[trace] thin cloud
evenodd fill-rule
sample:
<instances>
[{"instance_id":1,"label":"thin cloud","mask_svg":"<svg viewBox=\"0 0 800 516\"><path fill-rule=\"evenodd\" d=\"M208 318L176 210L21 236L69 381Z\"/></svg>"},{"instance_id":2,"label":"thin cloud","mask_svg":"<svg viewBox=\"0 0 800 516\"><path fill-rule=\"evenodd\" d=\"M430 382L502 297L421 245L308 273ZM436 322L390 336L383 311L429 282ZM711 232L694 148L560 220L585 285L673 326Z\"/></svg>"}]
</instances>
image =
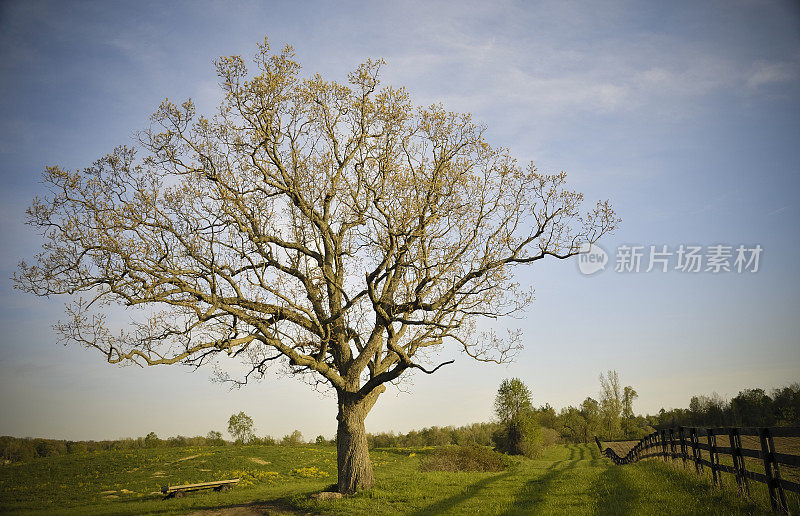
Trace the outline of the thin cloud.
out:
<instances>
[{"instance_id":1,"label":"thin cloud","mask_svg":"<svg viewBox=\"0 0 800 516\"><path fill-rule=\"evenodd\" d=\"M800 68L797 63L784 62L774 62L760 61L754 64L753 70L747 78L746 83L748 90L755 91L761 87L793 82L797 82Z\"/></svg>"}]
</instances>

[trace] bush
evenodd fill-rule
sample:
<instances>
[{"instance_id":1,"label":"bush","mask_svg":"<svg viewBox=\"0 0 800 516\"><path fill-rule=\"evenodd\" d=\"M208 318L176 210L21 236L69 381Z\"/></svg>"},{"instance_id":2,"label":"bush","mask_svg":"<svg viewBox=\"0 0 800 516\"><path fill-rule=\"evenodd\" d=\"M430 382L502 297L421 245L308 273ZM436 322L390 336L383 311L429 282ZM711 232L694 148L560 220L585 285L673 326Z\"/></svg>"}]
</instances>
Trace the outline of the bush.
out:
<instances>
[{"instance_id":1,"label":"bush","mask_svg":"<svg viewBox=\"0 0 800 516\"><path fill-rule=\"evenodd\" d=\"M545 449L553 445L561 443L561 438L559 432L552 428L542 427L542 448Z\"/></svg>"},{"instance_id":2,"label":"bush","mask_svg":"<svg viewBox=\"0 0 800 516\"><path fill-rule=\"evenodd\" d=\"M546 445L545 441L544 430L539 424L536 414L531 411L526 411L520 413L502 425L493 435L493 441L497 450L512 455L521 455L531 458L538 456L542 452ZM548 440L555 441L558 432L548 428Z\"/></svg>"},{"instance_id":3,"label":"bush","mask_svg":"<svg viewBox=\"0 0 800 516\"><path fill-rule=\"evenodd\" d=\"M539 426L535 419L525 421L523 428L519 444L519 454L529 458L533 458L539 456L544 449L544 443L543 428Z\"/></svg>"},{"instance_id":4,"label":"bush","mask_svg":"<svg viewBox=\"0 0 800 516\"><path fill-rule=\"evenodd\" d=\"M35 458L37 455L35 444L29 439L23 439L6 436L0 437L0 455L3 460L7 460L13 462L20 462L29 460Z\"/></svg>"},{"instance_id":5,"label":"bush","mask_svg":"<svg viewBox=\"0 0 800 516\"><path fill-rule=\"evenodd\" d=\"M37 439L35 442L35 448L36 452L39 457L52 457L62 455L66 453L67 449L66 443L62 441L48 440Z\"/></svg>"},{"instance_id":6,"label":"bush","mask_svg":"<svg viewBox=\"0 0 800 516\"><path fill-rule=\"evenodd\" d=\"M85 442L67 442L67 449L68 453L84 453L88 450L87 446Z\"/></svg>"},{"instance_id":7,"label":"bush","mask_svg":"<svg viewBox=\"0 0 800 516\"><path fill-rule=\"evenodd\" d=\"M222 437L222 432L212 430L207 433L206 439L206 444L210 446L224 446L225 442Z\"/></svg>"},{"instance_id":8,"label":"bush","mask_svg":"<svg viewBox=\"0 0 800 516\"><path fill-rule=\"evenodd\" d=\"M271 446L276 444L276 439L268 435L261 438L255 436L250 440L248 444L255 445L264 445Z\"/></svg>"},{"instance_id":9,"label":"bush","mask_svg":"<svg viewBox=\"0 0 800 516\"><path fill-rule=\"evenodd\" d=\"M154 432L149 432L143 441L144 446L150 448L159 446L162 442Z\"/></svg>"},{"instance_id":10,"label":"bush","mask_svg":"<svg viewBox=\"0 0 800 516\"><path fill-rule=\"evenodd\" d=\"M177 435L179 436L169 437L167 441L168 446L178 447L182 447L189 446L190 444L187 437L181 435Z\"/></svg>"},{"instance_id":11,"label":"bush","mask_svg":"<svg viewBox=\"0 0 800 516\"><path fill-rule=\"evenodd\" d=\"M461 446L457 445L446 446L435 450L423 458L420 465L421 471L502 471L506 466L502 455L491 449L480 445L470 444Z\"/></svg>"},{"instance_id":12,"label":"bush","mask_svg":"<svg viewBox=\"0 0 800 516\"><path fill-rule=\"evenodd\" d=\"M294 430L291 434L284 436L281 441L281 444L290 446L299 445L303 444L303 440L302 433L298 430Z\"/></svg>"}]
</instances>

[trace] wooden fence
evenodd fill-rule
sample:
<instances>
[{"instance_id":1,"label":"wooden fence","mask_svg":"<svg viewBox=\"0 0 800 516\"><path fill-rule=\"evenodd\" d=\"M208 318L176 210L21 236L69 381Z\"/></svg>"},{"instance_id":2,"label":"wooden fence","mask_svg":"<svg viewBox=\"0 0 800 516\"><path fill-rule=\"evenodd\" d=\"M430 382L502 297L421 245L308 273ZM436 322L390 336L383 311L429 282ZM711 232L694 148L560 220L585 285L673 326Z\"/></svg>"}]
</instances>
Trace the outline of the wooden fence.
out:
<instances>
[{"instance_id":1,"label":"wooden fence","mask_svg":"<svg viewBox=\"0 0 800 516\"><path fill-rule=\"evenodd\" d=\"M604 449L599 438L595 440L602 453L608 457L616 464L631 464L645 459L656 458L681 460L686 468L693 464L698 475L709 467L714 485L722 485L722 474L732 474L740 492L749 496L749 481L766 483L773 511L789 512L784 491L800 492L800 427L727 428L711 428L677 427L654 432L638 441L623 457L609 447ZM781 476L781 465L786 471L787 475ZM776 438L781 445L776 450Z\"/></svg>"}]
</instances>

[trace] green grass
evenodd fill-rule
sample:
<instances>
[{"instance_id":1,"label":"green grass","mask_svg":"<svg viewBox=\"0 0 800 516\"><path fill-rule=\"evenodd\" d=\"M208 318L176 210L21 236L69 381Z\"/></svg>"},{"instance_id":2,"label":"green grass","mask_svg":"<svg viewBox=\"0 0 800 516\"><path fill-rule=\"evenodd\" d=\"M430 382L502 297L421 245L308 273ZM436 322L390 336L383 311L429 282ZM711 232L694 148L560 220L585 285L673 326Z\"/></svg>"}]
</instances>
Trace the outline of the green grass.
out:
<instances>
[{"instance_id":1,"label":"green grass","mask_svg":"<svg viewBox=\"0 0 800 516\"><path fill-rule=\"evenodd\" d=\"M436 514L459 513L510 514L765 514L769 508L762 496L750 501L739 496L734 490L713 488L707 479L660 461L648 461L633 465L615 466L592 445L558 445L550 448L537 460L514 458L508 469L498 472L422 472L418 464L432 449L389 449L372 451L377 481L375 489L336 501L312 501L307 496L335 483L335 447L309 446L294 447L264 446L159 449L99 452L38 459L23 464L0 466L0 513L19 512L130 514L181 514L196 510L255 503L272 511L337 514ZM230 478L241 476L244 484L226 493L204 492L177 499L165 499L154 493L162 486Z\"/></svg>"}]
</instances>

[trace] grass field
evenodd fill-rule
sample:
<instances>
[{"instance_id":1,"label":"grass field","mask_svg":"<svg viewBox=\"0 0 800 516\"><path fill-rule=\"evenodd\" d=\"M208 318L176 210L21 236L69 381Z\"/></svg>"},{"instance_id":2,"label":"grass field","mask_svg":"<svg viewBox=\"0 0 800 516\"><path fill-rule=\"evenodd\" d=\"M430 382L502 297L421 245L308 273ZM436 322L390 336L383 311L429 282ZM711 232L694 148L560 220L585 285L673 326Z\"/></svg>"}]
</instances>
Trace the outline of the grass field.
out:
<instances>
[{"instance_id":1,"label":"grass field","mask_svg":"<svg viewBox=\"0 0 800 516\"><path fill-rule=\"evenodd\" d=\"M434 514L457 513L512 514L764 514L769 507L764 496L747 501L730 489L714 489L706 479L661 461L649 461L627 466L614 466L592 445L560 445L549 448L538 460L515 459L506 471L486 473L468 472L421 472L418 461L436 449L388 449L372 451L377 481L375 489L339 500L313 501L308 496L335 483L335 447L314 446L264 446L152 449L132 451L109 451L36 459L26 463L0 466L0 512L96 513L109 514L183 514L198 511L202 514L314 513L337 514ZM158 490L160 486L207 481L241 476L243 484L226 493L197 493L184 498L163 500Z\"/></svg>"}]
</instances>

